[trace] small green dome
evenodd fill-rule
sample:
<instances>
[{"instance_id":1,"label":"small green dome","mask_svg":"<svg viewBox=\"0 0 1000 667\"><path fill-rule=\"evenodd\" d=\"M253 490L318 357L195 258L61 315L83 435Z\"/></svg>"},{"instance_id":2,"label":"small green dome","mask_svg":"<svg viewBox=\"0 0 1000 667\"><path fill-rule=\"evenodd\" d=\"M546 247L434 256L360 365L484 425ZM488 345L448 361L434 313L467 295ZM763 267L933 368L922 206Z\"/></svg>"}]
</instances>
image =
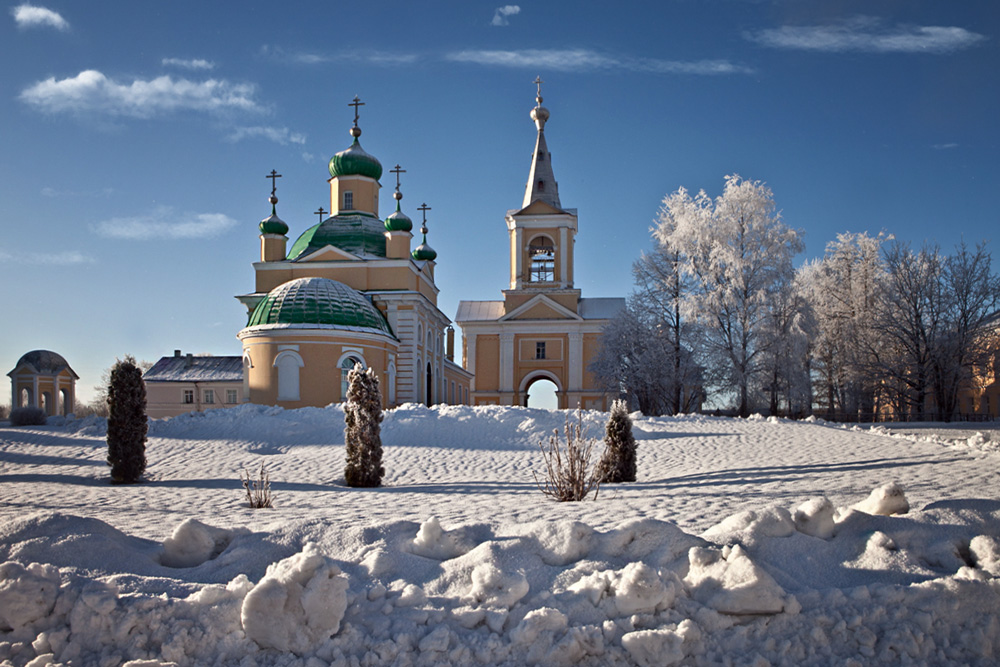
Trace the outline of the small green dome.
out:
<instances>
[{"instance_id":1,"label":"small green dome","mask_svg":"<svg viewBox=\"0 0 1000 667\"><path fill-rule=\"evenodd\" d=\"M437 255L436 251L431 248L427 243L426 234L424 234L421 244L412 251L411 255L415 260L424 261L433 261L436 259Z\"/></svg>"},{"instance_id":2,"label":"small green dome","mask_svg":"<svg viewBox=\"0 0 1000 667\"><path fill-rule=\"evenodd\" d=\"M272 215L262 220L259 225L260 232L263 234L270 234L285 235L289 230L289 226L275 214Z\"/></svg>"},{"instance_id":3,"label":"small green dome","mask_svg":"<svg viewBox=\"0 0 1000 667\"><path fill-rule=\"evenodd\" d=\"M332 177L355 175L367 176L378 181L382 174L382 167L379 161L361 148L359 141L355 138L353 144L346 150L336 153L329 162L329 171Z\"/></svg>"},{"instance_id":4,"label":"small green dome","mask_svg":"<svg viewBox=\"0 0 1000 667\"><path fill-rule=\"evenodd\" d=\"M292 260L304 257L321 248L330 245L360 257L386 257L385 225L379 218L359 212L333 216L305 231L294 243L288 253L287 259Z\"/></svg>"},{"instance_id":5,"label":"small green dome","mask_svg":"<svg viewBox=\"0 0 1000 667\"><path fill-rule=\"evenodd\" d=\"M250 316L247 327L268 326L294 328L296 324L304 328L328 328L354 330L366 330L393 335L385 318L369 299L357 291L339 282L324 278L312 277L293 280L272 289L266 297L257 304Z\"/></svg>"},{"instance_id":6,"label":"small green dome","mask_svg":"<svg viewBox=\"0 0 1000 667\"><path fill-rule=\"evenodd\" d=\"M412 230L413 224L411 219L401 211L398 200L396 211L387 217L384 224L386 230L391 232L398 231L403 231L408 232Z\"/></svg>"}]
</instances>

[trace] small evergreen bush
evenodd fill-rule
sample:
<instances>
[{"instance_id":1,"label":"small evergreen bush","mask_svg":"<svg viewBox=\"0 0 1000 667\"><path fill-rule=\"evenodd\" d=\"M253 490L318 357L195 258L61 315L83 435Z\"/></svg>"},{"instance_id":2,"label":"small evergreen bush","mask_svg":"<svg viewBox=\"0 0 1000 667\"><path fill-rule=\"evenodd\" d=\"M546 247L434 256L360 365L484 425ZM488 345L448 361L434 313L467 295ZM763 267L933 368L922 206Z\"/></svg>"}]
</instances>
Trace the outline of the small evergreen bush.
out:
<instances>
[{"instance_id":1,"label":"small evergreen bush","mask_svg":"<svg viewBox=\"0 0 1000 667\"><path fill-rule=\"evenodd\" d=\"M348 390L347 401L344 406L346 427L345 434L346 455L345 478L347 485L353 487L379 487L384 474L384 469L382 465L382 447L380 437L380 424L383 419L378 378L370 367L366 372L358 363L348 374Z\"/></svg>"},{"instance_id":2,"label":"small evergreen bush","mask_svg":"<svg viewBox=\"0 0 1000 667\"><path fill-rule=\"evenodd\" d=\"M124 360L117 360L111 370L107 399L108 409L107 432L108 455L107 462L111 469L111 480L116 483L133 483L139 480L146 468L145 445L148 426L146 412L146 392L141 370L136 366L134 357L126 356Z\"/></svg>"},{"instance_id":3,"label":"small evergreen bush","mask_svg":"<svg viewBox=\"0 0 1000 667\"><path fill-rule=\"evenodd\" d=\"M544 484L539 481L538 475L533 472L537 486L544 494L558 501L583 501L593 489L595 501L597 499L601 482L599 468L590 464L594 441L584 436L582 424L582 414L578 414L577 424L572 424L567 416L564 433L566 440L565 448L561 447L558 430L554 430L547 448L544 442L539 443L546 465L546 476Z\"/></svg>"},{"instance_id":4,"label":"small evergreen bush","mask_svg":"<svg viewBox=\"0 0 1000 667\"><path fill-rule=\"evenodd\" d=\"M10 412L9 419L12 426L28 426L45 425L47 420L46 414L40 407L21 407L15 408Z\"/></svg>"},{"instance_id":5,"label":"small evergreen bush","mask_svg":"<svg viewBox=\"0 0 1000 667\"><path fill-rule=\"evenodd\" d=\"M609 419L606 426L605 445L605 450L599 465L599 469L602 483L634 482L636 478L636 445L632 432L632 423L628 413L626 401L616 399L612 404Z\"/></svg>"}]
</instances>

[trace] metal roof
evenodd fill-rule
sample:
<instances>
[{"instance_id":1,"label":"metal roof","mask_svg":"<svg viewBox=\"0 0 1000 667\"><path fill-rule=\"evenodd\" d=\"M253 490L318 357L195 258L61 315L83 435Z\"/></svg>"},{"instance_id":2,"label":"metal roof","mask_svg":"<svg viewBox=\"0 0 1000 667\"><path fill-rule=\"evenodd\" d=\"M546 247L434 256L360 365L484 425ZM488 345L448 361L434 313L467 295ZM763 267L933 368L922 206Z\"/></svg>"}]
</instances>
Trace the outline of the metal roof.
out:
<instances>
[{"instance_id":1,"label":"metal roof","mask_svg":"<svg viewBox=\"0 0 1000 667\"><path fill-rule=\"evenodd\" d=\"M243 382L243 362L241 356L172 356L159 359L143 376L144 381L169 382Z\"/></svg>"},{"instance_id":2,"label":"metal roof","mask_svg":"<svg viewBox=\"0 0 1000 667\"><path fill-rule=\"evenodd\" d=\"M68 363L60 354L47 350L33 350L23 355L18 361L13 370L8 373L8 377L23 366L27 366L36 373L46 375L51 374L56 375L60 373L64 370L68 370L73 378L79 379L79 377L68 364Z\"/></svg>"},{"instance_id":3,"label":"metal roof","mask_svg":"<svg viewBox=\"0 0 1000 667\"><path fill-rule=\"evenodd\" d=\"M599 297L597 298L580 298L578 312L581 317L586 320L599 319L612 319L621 311L626 307L626 299L619 297Z\"/></svg>"},{"instance_id":4,"label":"metal roof","mask_svg":"<svg viewBox=\"0 0 1000 667\"><path fill-rule=\"evenodd\" d=\"M495 321L504 315L504 301L463 301L459 302L457 313L455 319L456 322L480 321Z\"/></svg>"}]
</instances>

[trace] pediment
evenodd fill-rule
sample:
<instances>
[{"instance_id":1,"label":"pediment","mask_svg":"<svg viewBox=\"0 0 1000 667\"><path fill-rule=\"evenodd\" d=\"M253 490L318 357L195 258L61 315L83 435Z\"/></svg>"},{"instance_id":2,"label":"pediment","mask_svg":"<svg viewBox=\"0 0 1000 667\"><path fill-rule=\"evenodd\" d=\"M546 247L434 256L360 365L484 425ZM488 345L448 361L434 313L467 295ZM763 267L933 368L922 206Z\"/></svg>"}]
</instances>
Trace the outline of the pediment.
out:
<instances>
[{"instance_id":1,"label":"pediment","mask_svg":"<svg viewBox=\"0 0 1000 667\"><path fill-rule=\"evenodd\" d=\"M545 295L537 295L500 319L500 321L521 320L552 320L557 319L578 321L582 319L579 315L566 308Z\"/></svg>"},{"instance_id":2,"label":"pediment","mask_svg":"<svg viewBox=\"0 0 1000 667\"><path fill-rule=\"evenodd\" d=\"M331 245L327 245L304 257L300 257L297 262L346 261L357 261L361 259L358 256Z\"/></svg>"},{"instance_id":3,"label":"pediment","mask_svg":"<svg viewBox=\"0 0 1000 667\"><path fill-rule=\"evenodd\" d=\"M543 215L562 214L564 211L540 199L536 199L527 206L517 211L514 215Z\"/></svg>"}]
</instances>

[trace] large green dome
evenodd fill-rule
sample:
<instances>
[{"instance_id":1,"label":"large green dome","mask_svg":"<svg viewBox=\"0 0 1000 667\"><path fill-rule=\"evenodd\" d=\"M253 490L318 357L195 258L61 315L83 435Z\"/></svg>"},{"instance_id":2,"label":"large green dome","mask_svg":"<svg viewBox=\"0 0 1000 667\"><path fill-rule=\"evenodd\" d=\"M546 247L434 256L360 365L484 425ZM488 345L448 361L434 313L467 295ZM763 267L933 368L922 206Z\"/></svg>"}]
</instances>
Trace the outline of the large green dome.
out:
<instances>
[{"instance_id":1,"label":"large green dome","mask_svg":"<svg viewBox=\"0 0 1000 667\"><path fill-rule=\"evenodd\" d=\"M356 175L366 176L379 181L382 174L382 166L376 158L362 149L356 137L349 148L334 155L329 162L329 171L332 177Z\"/></svg>"},{"instance_id":2,"label":"large green dome","mask_svg":"<svg viewBox=\"0 0 1000 667\"><path fill-rule=\"evenodd\" d=\"M295 241L287 255L287 260L294 260L306 256L323 247L330 245L360 257L377 257L384 258L386 254L385 223L373 216L359 212L333 216L307 230Z\"/></svg>"},{"instance_id":3,"label":"large green dome","mask_svg":"<svg viewBox=\"0 0 1000 667\"><path fill-rule=\"evenodd\" d=\"M267 296L257 304L250 316L247 327L265 326L282 327L325 328L374 331L392 336L391 330L385 318L366 296L340 282L324 278L313 277L293 280L278 286L269 292Z\"/></svg>"}]
</instances>

